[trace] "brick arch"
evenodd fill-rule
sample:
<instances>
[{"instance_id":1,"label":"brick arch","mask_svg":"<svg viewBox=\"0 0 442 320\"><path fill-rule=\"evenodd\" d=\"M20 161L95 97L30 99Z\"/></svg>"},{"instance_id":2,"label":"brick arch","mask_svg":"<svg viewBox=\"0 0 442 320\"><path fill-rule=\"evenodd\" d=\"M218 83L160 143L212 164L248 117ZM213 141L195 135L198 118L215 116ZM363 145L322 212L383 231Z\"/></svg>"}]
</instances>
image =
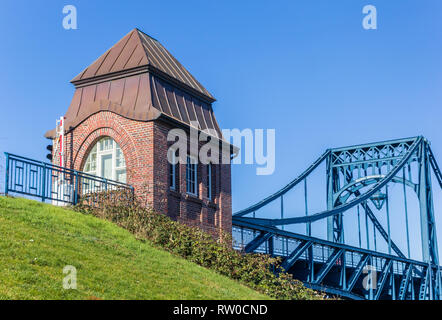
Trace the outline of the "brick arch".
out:
<instances>
[{"instance_id":1,"label":"brick arch","mask_svg":"<svg viewBox=\"0 0 442 320\"><path fill-rule=\"evenodd\" d=\"M79 127L74 130L74 135L78 134L77 139L77 143L78 147L75 152L73 160L74 169L78 170L82 170L88 154L96 143L103 137L110 137L119 145L123 153L126 163L127 181L130 182L132 177L131 169L138 166L139 157L138 156L133 139L119 123L115 116L109 116L105 114L94 114L82 124L80 132L76 132Z\"/></svg>"}]
</instances>

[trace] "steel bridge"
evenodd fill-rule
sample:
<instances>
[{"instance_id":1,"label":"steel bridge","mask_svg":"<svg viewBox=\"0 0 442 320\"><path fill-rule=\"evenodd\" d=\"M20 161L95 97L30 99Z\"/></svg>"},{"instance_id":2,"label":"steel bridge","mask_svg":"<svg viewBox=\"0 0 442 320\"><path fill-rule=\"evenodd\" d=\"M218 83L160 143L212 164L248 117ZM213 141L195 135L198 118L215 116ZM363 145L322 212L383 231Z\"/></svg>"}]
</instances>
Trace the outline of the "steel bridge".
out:
<instances>
[{"instance_id":1,"label":"steel bridge","mask_svg":"<svg viewBox=\"0 0 442 320\"><path fill-rule=\"evenodd\" d=\"M309 287L330 294L351 299L442 300L442 276L439 262L431 177L437 180L438 191L442 190L442 174L427 140L422 136L327 150L305 171L287 185L269 197L233 215L233 232L236 248L247 253L256 252L282 257L282 267ZM324 185L326 189L324 210L315 211L309 210L309 195L313 189L306 183L314 180L319 167L324 165L326 170ZM299 191L302 195L289 205L290 194Z\"/></svg>"}]
</instances>

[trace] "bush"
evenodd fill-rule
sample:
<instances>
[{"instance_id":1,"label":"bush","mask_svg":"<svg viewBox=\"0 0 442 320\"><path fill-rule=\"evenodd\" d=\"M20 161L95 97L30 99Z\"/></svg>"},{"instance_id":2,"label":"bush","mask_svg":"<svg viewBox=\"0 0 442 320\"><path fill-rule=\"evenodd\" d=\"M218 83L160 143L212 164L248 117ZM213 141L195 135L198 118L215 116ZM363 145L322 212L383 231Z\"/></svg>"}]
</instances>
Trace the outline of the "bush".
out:
<instances>
[{"instance_id":1,"label":"bush","mask_svg":"<svg viewBox=\"0 0 442 320\"><path fill-rule=\"evenodd\" d=\"M76 210L88 214L111 221L133 233L139 240L149 240L152 244L216 272L236 280L254 289L277 299L320 299L324 297L312 290L305 288L301 282L292 278L290 274L283 272L280 267L280 259L262 254L244 254L231 248L232 240L230 235L224 233L221 237L222 241L216 241L210 235L195 227L190 227L172 220L167 216L156 213L135 201L104 201L100 207L91 207L84 203L76 206Z\"/></svg>"}]
</instances>

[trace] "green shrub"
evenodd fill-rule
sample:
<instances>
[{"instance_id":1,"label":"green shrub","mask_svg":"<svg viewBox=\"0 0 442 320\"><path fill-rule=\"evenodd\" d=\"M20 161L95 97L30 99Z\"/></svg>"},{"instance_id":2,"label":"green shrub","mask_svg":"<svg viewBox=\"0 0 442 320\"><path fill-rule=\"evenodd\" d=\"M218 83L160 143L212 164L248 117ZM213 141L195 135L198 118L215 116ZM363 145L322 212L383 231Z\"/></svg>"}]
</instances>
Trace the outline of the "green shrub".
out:
<instances>
[{"instance_id":1,"label":"green shrub","mask_svg":"<svg viewBox=\"0 0 442 320\"><path fill-rule=\"evenodd\" d=\"M190 227L172 220L167 216L156 213L135 201L104 201L99 207L92 207L85 204L77 205L75 210L111 221L128 230L141 240L148 240L154 245L209 269L236 280L258 291L278 299L320 299L324 297L312 290L305 288L301 282L292 278L290 274L283 272L280 267L280 259L262 254L244 254L231 248L232 240L230 235L222 233L221 240L216 241L210 235L195 227ZM280 272L272 272L276 269Z\"/></svg>"}]
</instances>

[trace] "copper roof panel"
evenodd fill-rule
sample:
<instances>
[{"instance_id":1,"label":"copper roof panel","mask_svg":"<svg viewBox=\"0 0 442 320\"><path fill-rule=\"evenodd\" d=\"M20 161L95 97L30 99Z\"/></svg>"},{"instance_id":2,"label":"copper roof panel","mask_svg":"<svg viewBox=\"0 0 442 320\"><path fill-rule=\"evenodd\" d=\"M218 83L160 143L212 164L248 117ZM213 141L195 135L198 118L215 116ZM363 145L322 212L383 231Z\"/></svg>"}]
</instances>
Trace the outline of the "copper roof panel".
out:
<instances>
[{"instance_id":1,"label":"copper roof panel","mask_svg":"<svg viewBox=\"0 0 442 320\"><path fill-rule=\"evenodd\" d=\"M211 121L210 114L210 110L209 112L208 107L205 103L204 105L203 103L201 111L202 110L203 117L205 121L206 125L207 128L211 129L215 129Z\"/></svg>"},{"instance_id":2,"label":"copper roof panel","mask_svg":"<svg viewBox=\"0 0 442 320\"><path fill-rule=\"evenodd\" d=\"M149 76L148 74L143 74L139 76L139 89L137 95L136 103L134 107L135 114L144 115L140 118L142 119L148 119L147 114L149 108L152 107L151 96L152 96L151 91L151 86Z\"/></svg>"},{"instance_id":3,"label":"copper roof panel","mask_svg":"<svg viewBox=\"0 0 442 320\"><path fill-rule=\"evenodd\" d=\"M153 84L152 88L154 89L155 95L158 99L159 103L159 106L161 111L166 113L167 114L171 114L170 109L165 98L165 94L164 89L159 80L160 79L154 78L152 82Z\"/></svg>"},{"instance_id":4,"label":"copper roof panel","mask_svg":"<svg viewBox=\"0 0 442 320\"><path fill-rule=\"evenodd\" d=\"M206 130L207 126L204 120L204 118L202 112L202 108L201 104L198 103L198 101L194 100L192 101L197 115L198 121L200 128L204 130L205 128Z\"/></svg>"},{"instance_id":5,"label":"copper roof panel","mask_svg":"<svg viewBox=\"0 0 442 320\"><path fill-rule=\"evenodd\" d=\"M94 102L95 100L95 98L96 86L91 86L83 88L82 99L80 106L80 108L82 108L84 104L89 102L90 101Z\"/></svg>"},{"instance_id":6,"label":"copper roof panel","mask_svg":"<svg viewBox=\"0 0 442 320\"><path fill-rule=\"evenodd\" d=\"M116 72L122 70L124 70L128 62L134 53L139 43L135 38L136 37L135 33L131 33L131 36L113 65L109 72ZM135 67L138 66L137 64Z\"/></svg>"},{"instance_id":7,"label":"copper roof panel","mask_svg":"<svg viewBox=\"0 0 442 320\"><path fill-rule=\"evenodd\" d=\"M175 97L182 117L183 122L188 123L190 123L189 120L188 112L184 104L184 99L182 95L178 93L175 93Z\"/></svg>"},{"instance_id":8,"label":"copper roof panel","mask_svg":"<svg viewBox=\"0 0 442 320\"><path fill-rule=\"evenodd\" d=\"M166 91L166 97L169 103L169 105L171 108L172 114L173 116L181 121L183 121L183 119L181 116L181 114L178 106L173 93L173 89L169 86L167 86L165 87Z\"/></svg>"},{"instance_id":9,"label":"copper roof panel","mask_svg":"<svg viewBox=\"0 0 442 320\"><path fill-rule=\"evenodd\" d=\"M129 69L145 65L149 64L148 63L148 61L141 43L138 43L133 53L131 54L123 68L123 70L125 69Z\"/></svg>"},{"instance_id":10,"label":"copper roof panel","mask_svg":"<svg viewBox=\"0 0 442 320\"><path fill-rule=\"evenodd\" d=\"M193 105L192 100L190 96L186 94L184 94L184 103L185 101L186 108L188 111L190 122L195 121L197 121L197 116L196 118L195 110Z\"/></svg>"},{"instance_id":11,"label":"copper roof panel","mask_svg":"<svg viewBox=\"0 0 442 320\"><path fill-rule=\"evenodd\" d=\"M110 50L104 54L100 57L91 65L87 68L79 75L75 78L74 79L73 81L80 80L84 79L91 78L95 77L96 74L98 69L100 68L102 64L105 60L110 51Z\"/></svg>"},{"instance_id":12,"label":"copper roof panel","mask_svg":"<svg viewBox=\"0 0 442 320\"><path fill-rule=\"evenodd\" d=\"M81 102L82 90L76 90L70 106L66 114L66 117L74 118L77 116Z\"/></svg>"},{"instance_id":13,"label":"copper roof panel","mask_svg":"<svg viewBox=\"0 0 442 320\"><path fill-rule=\"evenodd\" d=\"M216 119L216 117L214 113L215 112L211 112L211 116L213 120L214 126L215 124L215 130L218 132L219 138L223 139L221 130Z\"/></svg>"},{"instance_id":14,"label":"copper roof panel","mask_svg":"<svg viewBox=\"0 0 442 320\"><path fill-rule=\"evenodd\" d=\"M111 70L120 56L133 33L130 33L128 38L121 41L120 41L110 50L108 55L99 68L94 76L98 76L107 74L111 73ZM121 70L116 70L118 71L122 70L120 69ZM124 55L123 58L125 58Z\"/></svg>"},{"instance_id":15,"label":"copper roof panel","mask_svg":"<svg viewBox=\"0 0 442 320\"><path fill-rule=\"evenodd\" d=\"M123 96L124 85L125 83L125 79L123 78L124 79L119 79L111 82L111 87L109 96L109 100L116 103L121 104Z\"/></svg>"},{"instance_id":16,"label":"copper roof panel","mask_svg":"<svg viewBox=\"0 0 442 320\"><path fill-rule=\"evenodd\" d=\"M108 100L109 98L110 89L111 83L109 82L104 82L97 85L96 95L96 99L97 101L104 100Z\"/></svg>"},{"instance_id":17,"label":"copper roof panel","mask_svg":"<svg viewBox=\"0 0 442 320\"><path fill-rule=\"evenodd\" d=\"M134 110L134 109L138 95L140 77L130 77L125 79L125 83L124 87L123 98L121 104L128 110L126 111L130 111Z\"/></svg>"}]
</instances>

